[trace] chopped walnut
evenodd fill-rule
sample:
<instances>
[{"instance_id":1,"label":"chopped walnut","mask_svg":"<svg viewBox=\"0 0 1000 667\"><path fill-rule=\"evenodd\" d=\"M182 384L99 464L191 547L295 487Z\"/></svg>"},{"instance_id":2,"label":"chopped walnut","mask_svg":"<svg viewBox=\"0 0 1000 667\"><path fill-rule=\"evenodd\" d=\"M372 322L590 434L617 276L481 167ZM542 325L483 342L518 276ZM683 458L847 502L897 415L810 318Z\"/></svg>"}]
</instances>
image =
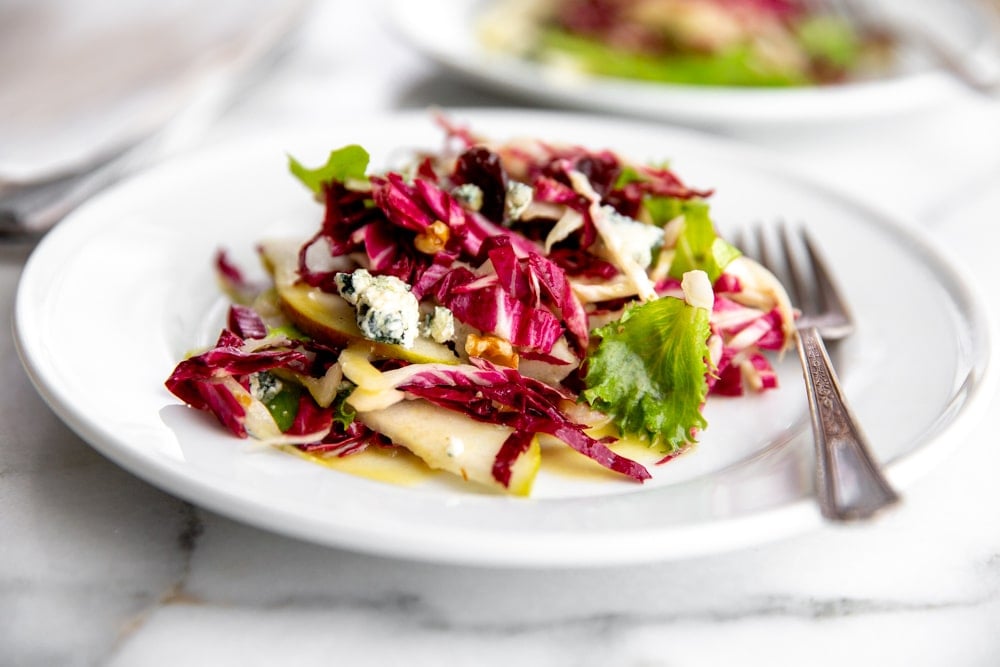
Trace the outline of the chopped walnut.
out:
<instances>
[{"instance_id":1,"label":"chopped walnut","mask_svg":"<svg viewBox=\"0 0 1000 667\"><path fill-rule=\"evenodd\" d=\"M435 254L444 248L450 237L450 230L446 223L439 220L433 223L415 237L414 244L417 250L426 254Z\"/></svg>"},{"instance_id":2,"label":"chopped walnut","mask_svg":"<svg viewBox=\"0 0 1000 667\"><path fill-rule=\"evenodd\" d=\"M465 350L470 357L479 357L498 365L518 369L519 357L508 340L493 335L481 335L470 333L466 339Z\"/></svg>"}]
</instances>

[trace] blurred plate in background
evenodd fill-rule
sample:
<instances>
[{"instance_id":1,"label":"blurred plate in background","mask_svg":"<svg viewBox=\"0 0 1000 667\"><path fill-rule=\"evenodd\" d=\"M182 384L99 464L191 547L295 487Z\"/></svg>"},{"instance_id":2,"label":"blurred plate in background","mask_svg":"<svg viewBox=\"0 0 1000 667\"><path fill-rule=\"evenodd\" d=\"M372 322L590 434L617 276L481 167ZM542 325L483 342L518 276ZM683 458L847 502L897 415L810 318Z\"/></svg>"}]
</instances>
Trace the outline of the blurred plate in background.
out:
<instances>
[{"instance_id":1,"label":"blurred plate in background","mask_svg":"<svg viewBox=\"0 0 1000 667\"><path fill-rule=\"evenodd\" d=\"M934 64L934 59L920 49L902 46L892 67L879 78L833 85L786 88L760 88L669 84L593 76L557 69L540 63L487 49L479 38L480 17L490 8L491 0L384 0L382 8L385 19L407 43L453 72L486 87L537 102L594 111L612 112L711 128L820 123L889 116L937 105L962 92L962 85ZM905 25L933 31L970 56L995 46L990 20L974 4L947 0L911 0L903 4L883 0L869 4L894 25Z\"/></svg>"}]
</instances>

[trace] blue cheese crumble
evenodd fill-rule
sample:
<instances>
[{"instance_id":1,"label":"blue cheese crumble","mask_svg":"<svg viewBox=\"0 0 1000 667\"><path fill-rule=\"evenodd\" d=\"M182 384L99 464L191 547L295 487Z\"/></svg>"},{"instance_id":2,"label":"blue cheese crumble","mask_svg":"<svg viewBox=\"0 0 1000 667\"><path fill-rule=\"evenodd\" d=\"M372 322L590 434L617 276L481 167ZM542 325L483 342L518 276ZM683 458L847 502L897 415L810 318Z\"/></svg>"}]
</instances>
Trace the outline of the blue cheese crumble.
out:
<instances>
[{"instance_id":1,"label":"blue cheese crumble","mask_svg":"<svg viewBox=\"0 0 1000 667\"><path fill-rule=\"evenodd\" d=\"M427 313L421 333L425 336L433 340L438 343L445 343L452 340L455 335L455 328L454 315L448 308L440 306L435 306L432 313Z\"/></svg>"},{"instance_id":2,"label":"blue cheese crumble","mask_svg":"<svg viewBox=\"0 0 1000 667\"><path fill-rule=\"evenodd\" d=\"M463 208L470 211L478 211L482 209L484 195L482 189L476 185L471 183L467 183L456 187L451 191L452 196L458 201Z\"/></svg>"},{"instance_id":3,"label":"blue cheese crumble","mask_svg":"<svg viewBox=\"0 0 1000 667\"><path fill-rule=\"evenodd\" d=\"M356 320L363 337L376 342L398 345L411 349L419 332L420 315L418 302L406 283L396 277L387 275L372 276L366 269L358 269L350 273L336 273L335 280L340 295L356 308Z\"/></svg>"},{"instance_id":4,"label":"blue cheese crumble","mask_svg":"<svg viewBox=\"0 0 1000 667\"><path fill-rule=\"evenodd\" d=\"M262 402L266 403L274 399L284 388L283 383L277 377L270 373L265 371L252 374L249 379L250 391L251 395L256 399Z\"/></svg>"},{"instance_id":5,"label":"blue cheese crumble","mask_svg":"<svg viewBox=\"0 0 1000 667\"><path fill-rule=\"evenodd\" d=\"M531 186L521 182L512 180L507 184L505 198L505 214L507 219L513 221L519 220L520 218L533 202L533 190Z\"/></svg>"},{"instance_id":6,"label":"blue cheese crumble","mask_svg":"<svg viewBox=\"0 0 1000 667\"><path fill-rule=\"evenodd\" d=\"M661 227L641 222L621 214L612 207L607 205L601 207L611 232L614 236L618 250L618 254L631 259L643 269L647 268L652 264L653 249L663 243L664 231Z\"/></svg>"}]
</instances>

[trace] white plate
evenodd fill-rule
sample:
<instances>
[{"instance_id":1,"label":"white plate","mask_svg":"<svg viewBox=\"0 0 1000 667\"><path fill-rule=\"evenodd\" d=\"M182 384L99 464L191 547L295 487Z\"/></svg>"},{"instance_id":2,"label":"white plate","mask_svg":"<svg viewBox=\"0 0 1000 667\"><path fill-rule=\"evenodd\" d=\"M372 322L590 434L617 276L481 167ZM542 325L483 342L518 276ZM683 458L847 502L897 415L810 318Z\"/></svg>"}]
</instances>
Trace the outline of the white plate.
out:
<instances>
[{"instance_id":1,"label":"white plate","mask_svg":"<svg viewBox=\"0 0 1000 667\"><path fill-rule=\"evenodd\" d=\"M477 38L478 17L492 0L383 0L383 15L405 41L452 72L487 87L538 102L587 110L602 111L684 123L702 127L777 126L851 120L897 114L944 102L960 92L957 83L929 62L926 56L913 49L904 49L898 67L880 79L833 86L780 89L698 86L642 82L606 77L571 76L527 60L486 50ZM883 11L895 14L961 46L961 51L970 56L988 49L991 43L989 25L970 3L958 3L947 0L911 0L903 4L883 0Z\"/></svg>"},{"instance_id":2,"label":"white plate","mask_svg":"<svg viewBox=\"0 0 1000 667\"><path fill-rule=\"evenodd\" d=\"M267 236L312 233L322 210L286 171L285 152L318 164L331 148L358 141L370 149L374 165L386 165L404 147L438 148L442 135L424 112L375 118L310 133L275 131L265 142L241 143L171 163L122 184L80 209L46 237L26 265L16 300L16 336L23 361L38 389L58 415L99 451L150 482L205 507L265 528L330 545L436 561L517 566L580 566L675 558L743 546L820 524L812 494L811 443L804 426L805 404L799 370L791 357L779 366L782 389L755 398L710 400L707 410L710 425L696 451L654 471L655 479L643 486L625 480L595 481L561 476L543 469L531 500L475 493L463 485L437 482L406 488L347 475L278 451L262 451L230 436L206 414L182 407L162 384L185 351L215 339L225 308L213 281L212 256L220 246L231 250L238 262L251 263L256 242ZM712 210L723 229L777 217L808 221L837 270L861 325L838 357L847 390L892 481L902 487L927 470L957 440L984 391L989 347L982 307L965 282L920 236L889 216L801 178L770 157L695 134L578 115L499 111L454 111L454 118L498 139L525 134L616 149L640 159L669 159L691 185L717 187Z\"/></svg>"}]
</instances>

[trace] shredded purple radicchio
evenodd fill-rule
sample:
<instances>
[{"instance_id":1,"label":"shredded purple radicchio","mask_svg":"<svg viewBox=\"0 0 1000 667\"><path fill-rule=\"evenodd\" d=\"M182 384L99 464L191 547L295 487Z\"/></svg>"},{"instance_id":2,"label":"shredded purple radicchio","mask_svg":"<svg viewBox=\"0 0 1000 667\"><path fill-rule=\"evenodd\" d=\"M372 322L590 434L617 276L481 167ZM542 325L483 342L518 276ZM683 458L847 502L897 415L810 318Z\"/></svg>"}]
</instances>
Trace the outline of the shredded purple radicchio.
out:
<instances>
[{"instance_id":1,"label":"shredded purple radicchio","mask_svg":"<svg viewBox=\"0 0 1000 667\"><path fill-rule=\"evenodd\" d=\"M573 399L561 391L542 382L523 376L514 369L503 368L481 359L472 359L473 366L434 370L414 375L397 388L442 407L459 412L479 421L504 425L514 429L510 444L502 447L493 474L502 484L509 480L509 471L514 459L526 450L525 434L545 433L560 439L575 450L607 468L641 482L650 477L648 470L640 464L616 453L607 446L608 440L599 440L587 435L585 426L574 422L559 408L559 403Z\"/></svg>"}]
</instances>

